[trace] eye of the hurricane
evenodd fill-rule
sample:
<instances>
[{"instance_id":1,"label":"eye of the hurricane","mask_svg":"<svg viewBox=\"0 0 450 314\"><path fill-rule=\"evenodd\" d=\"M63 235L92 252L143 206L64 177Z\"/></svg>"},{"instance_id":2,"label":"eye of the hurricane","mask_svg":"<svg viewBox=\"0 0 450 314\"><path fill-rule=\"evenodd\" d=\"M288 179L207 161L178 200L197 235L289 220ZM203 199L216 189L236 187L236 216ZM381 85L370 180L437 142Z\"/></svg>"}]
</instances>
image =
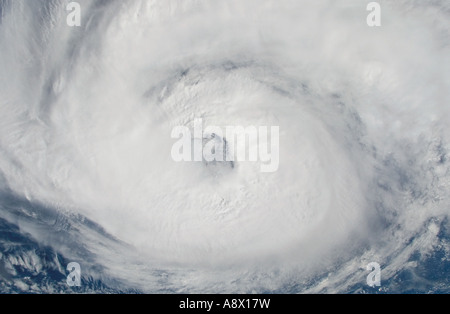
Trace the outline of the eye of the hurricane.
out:
<instances>
[{"instance_id":1,"label":"eye of the hurricane","mask_svg":"<svg viewBox=\"0 0 450 314\"><path fill-rule=\"evenodd\" d=\"M234 159L230 152L227 140L219 135L215 133L210 133L204 134L202 139L194 139L194 142L198 142L202 146L203 156L203 165L215 174L223 173L223 171L229 171L235 168L235 164Z\"/></svg>"}]
</instances>

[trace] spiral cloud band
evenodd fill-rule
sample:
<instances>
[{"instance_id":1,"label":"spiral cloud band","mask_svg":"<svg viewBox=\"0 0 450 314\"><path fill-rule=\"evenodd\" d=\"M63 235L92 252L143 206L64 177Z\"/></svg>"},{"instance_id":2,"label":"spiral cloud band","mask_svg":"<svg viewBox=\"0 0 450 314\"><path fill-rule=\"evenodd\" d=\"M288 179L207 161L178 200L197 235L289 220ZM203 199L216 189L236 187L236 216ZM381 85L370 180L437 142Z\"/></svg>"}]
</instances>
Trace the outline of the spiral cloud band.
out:
<instances>
[{"instance_id":1,"label":"spiral cloud band","mask_svg":"<svg viewBox=\"0 0 450 314\"><path fill-rule=\"evenodd\" d=\"M0 291L61 291L65 286L66 265L73 261L81 265L81 289L150 292L290 292L331 292L392 291L449 292L450 120L450 6L447 0L380 1L381 26L368 26L368 1L244 0L213 1L199 0L79 0L80 20L72 19L78 8L63 0L0 0L0 189ZM256 127L259 142L244 134L241 158L228 158L235 139L227 134L227 126ZM369 262L381 265L381 287L371 288L366 283ZM184 133L189 136L179 153L174 159L173 150ZM208 147L209 154L194 158L197 148ZM195 132L197 120L202 122L204 132ZM58 256L51 260L43 250ZM48 274L59 272L58 280Z\"/></svg>"}]
</instances>

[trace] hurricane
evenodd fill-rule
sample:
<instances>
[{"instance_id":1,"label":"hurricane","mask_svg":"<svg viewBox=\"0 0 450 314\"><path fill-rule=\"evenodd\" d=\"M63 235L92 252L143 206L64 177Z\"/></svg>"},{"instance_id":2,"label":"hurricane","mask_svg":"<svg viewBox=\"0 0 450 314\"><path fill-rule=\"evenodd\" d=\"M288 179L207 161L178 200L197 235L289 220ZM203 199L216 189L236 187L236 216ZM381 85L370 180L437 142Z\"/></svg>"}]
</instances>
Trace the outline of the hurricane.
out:
<instances>
[{"instance_id":1,"label":"hurricane","mask_svg":"<svg viewBox=\"0 0 450 314\"><path fill-rule=\"evenodd\" d=\"M450 2L443 0L381 0L381 26L368 26L368 1L352 0L231 0L223 1L189 0L0 0L0 293L49 293L75 291L66 282L68 263L81 265L81 284L77 292L172 293L449 293L450 277L450 92ZM271 153L273 170L261 172L268 158L182 161L170 155L177 140L173 135L174 128L195 129L196 121L223 131L228 126L267 128L266 154ZM223 143L221 152L226 158L233 139L225 133L206 132L192 137L192 144ZM374 288L365 283L371 262L381 266L381 283ZM72 8L79 8L79 25L71 25Z\"/></svg>"}]
</instances>

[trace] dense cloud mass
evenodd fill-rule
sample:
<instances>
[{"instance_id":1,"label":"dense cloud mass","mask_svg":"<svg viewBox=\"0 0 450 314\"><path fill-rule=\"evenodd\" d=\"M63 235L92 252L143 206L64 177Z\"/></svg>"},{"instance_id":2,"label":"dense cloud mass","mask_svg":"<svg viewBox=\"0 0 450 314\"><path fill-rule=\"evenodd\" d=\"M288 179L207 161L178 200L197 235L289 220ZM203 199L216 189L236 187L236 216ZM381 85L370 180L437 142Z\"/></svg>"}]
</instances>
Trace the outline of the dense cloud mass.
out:
<instances>
[{"instance_id":1,"label":"dense cloud mass","mask_svg":"<svg viewBox=\"0 0 450 314\"><path fill-rule=\"evenodd\" d=\"M446 0L379 1L382 11L382 26L367 26L367 1L245 0L210 1L198 0L80 0L81 27L67 25L67 0L0 0L0 292L65 291L66 264L77 261L82 267L83 291L264 293L269 292L449 292L450 132L450 3ZM173 127L193 127L195 119L202 119L205 126L279 126L279 169L271 173L260 172L261 160L229 163L175 162L171 156ZM382 286L376 289L366 286L367 263L378 262L382 268Z\"/></svg>"}]
</instances>

